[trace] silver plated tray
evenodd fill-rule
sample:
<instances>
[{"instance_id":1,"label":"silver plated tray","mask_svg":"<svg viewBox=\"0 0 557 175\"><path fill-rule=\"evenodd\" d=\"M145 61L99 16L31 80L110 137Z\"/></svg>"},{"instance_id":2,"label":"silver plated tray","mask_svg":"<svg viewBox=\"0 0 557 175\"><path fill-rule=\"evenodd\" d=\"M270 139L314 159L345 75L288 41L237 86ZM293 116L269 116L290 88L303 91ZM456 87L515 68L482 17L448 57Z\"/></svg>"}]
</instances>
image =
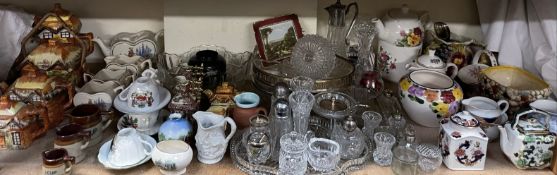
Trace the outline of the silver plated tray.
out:
<instances>
[{"instance_id":1,"label":"silver plated tray","mask_svg":"<svg viewBox=\"0 0 557 175\"><path fill-rule=\"evenodd\" d=\"M237 132L231 141L230 152L234 165L239 169L244 172L250 174L254 174L273 175L278 174L278 162L273 161L269 160L265 164L259 165L252 164L248 162L246 150L241 141L241 136L244 130L243 131ZM340 160L338 167L334 171L326 173L317 172L308 164L308 168L305 174L314 175L321 174L329 174L333 175L346 174L350 171L358 170L369 160L371 155L366 146L365 149L359 158L348 160Z\"/></svg>"}]
</instances>

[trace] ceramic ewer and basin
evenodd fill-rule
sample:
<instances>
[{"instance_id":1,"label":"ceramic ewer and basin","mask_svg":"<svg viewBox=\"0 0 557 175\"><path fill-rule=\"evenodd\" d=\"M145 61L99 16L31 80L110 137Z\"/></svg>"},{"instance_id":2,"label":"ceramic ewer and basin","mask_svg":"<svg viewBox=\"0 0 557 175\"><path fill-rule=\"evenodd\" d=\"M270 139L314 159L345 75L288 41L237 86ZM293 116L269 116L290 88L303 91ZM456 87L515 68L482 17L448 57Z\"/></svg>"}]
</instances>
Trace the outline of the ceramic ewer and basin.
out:
<instances>
[{"instance_id":1,"label":"ceramic ewer and basin","mask_svg":"<svg viewBox=\"0 0 557 175\"><path fill-rule=\"evenodd\" d=\"M439 120L443 118L447 118L456 113L463 98L463 92L459 84L445 74L430 70L417 70L408 74L400 80L399 85L400 95L402 105L409 117L417 123L427 127L439 127Z\"/></svg>"}]
</instances>

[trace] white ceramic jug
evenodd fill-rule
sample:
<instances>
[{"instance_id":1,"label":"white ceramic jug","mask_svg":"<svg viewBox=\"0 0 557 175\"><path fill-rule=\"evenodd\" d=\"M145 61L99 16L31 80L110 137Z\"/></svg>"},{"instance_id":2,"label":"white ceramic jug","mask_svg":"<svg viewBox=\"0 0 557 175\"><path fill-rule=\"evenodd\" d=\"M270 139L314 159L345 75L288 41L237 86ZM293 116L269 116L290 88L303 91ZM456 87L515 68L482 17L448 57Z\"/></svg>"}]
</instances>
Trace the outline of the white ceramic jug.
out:
<instances>
[{"instance_id":1,"label":"white ceramic jug","mask_svg":"<svg viewBox=\"0 0 557 175\"><path fill-rule=\"evenodd\" d=\"M203 163L208 164L213 164L219 162L223 157L226 151L228 143L236 131L237 128L235 122L231 118L209 112L197 111L199 112L194 113L193 116L197 122L198 129L195 137L197 150L198 150L198 160ZM225 137L225 125L227 121L230 126L231 130L229 135Z\"/></svg>"}]
</instances>

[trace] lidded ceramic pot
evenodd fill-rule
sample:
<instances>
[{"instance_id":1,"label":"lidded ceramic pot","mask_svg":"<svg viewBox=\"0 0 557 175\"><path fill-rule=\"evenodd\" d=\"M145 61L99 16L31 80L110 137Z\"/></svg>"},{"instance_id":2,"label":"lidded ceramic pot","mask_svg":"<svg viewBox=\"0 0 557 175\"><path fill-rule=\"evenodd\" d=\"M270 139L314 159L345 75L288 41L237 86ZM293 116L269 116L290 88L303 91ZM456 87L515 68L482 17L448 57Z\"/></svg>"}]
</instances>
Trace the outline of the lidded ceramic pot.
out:
<instances>
[{"instance_id":1,"label":"lidded ceramic pot","mask_svg":"<svg viewBox=\"0 0 557 175\"><path fill-rule=\"evenodd\" d=\"M484 131L480 127L480 122L467 111L463 111L456 114L447 119L443 119L441 122L441 127L439 141L442 150L443 162L449 169L456 170L483 170L485 165L488 140L488 138Z\"/></svg>"},{"instance_id":2,"label":"lidded ceramic pot","mask_svg":"<svg viewBox=\"0 0 557 175\"><path fill-rule=\"evenodd\" d=\"M405 68L411 71L418 70L423 70L423 69L436 71L442 73L446 73L449 69L451 72L448 77L454 78L458 73L458 67L453 63L445 63L442 59L437 56L435 56L435 50L429 50L428 53L421 56L414 62L412 63L406 64Z\"/></svg>"}]
</instances>

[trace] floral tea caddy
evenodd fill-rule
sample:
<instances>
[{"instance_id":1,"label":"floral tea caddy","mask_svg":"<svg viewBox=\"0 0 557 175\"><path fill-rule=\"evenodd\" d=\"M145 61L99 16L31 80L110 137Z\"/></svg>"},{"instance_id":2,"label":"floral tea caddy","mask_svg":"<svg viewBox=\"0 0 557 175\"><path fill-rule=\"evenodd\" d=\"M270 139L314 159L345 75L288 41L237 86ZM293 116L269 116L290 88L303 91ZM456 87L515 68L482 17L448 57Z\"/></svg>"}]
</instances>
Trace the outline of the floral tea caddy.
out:
<instances>
[{"instance_id":1,"label":"floral tea caddy","mask_svg":"<svg viewBox=\"0 0 557 175\"><path fill-rule=\"evenodd\" d=\"M439 145L442 151L443 162L449 169L456 170L483 170L485 165L488 140L488 138L484 131L480 127L480 122L467 111L463 111L456 114L447 119L441 120L441 128L439 138Z\"/></svg>"},{"instance_id":2,"label":"floral tea caddy","mask_svg":"<svg viewBox=\"0 0 557 175\"><path fill-rule=\"evenodd\" d=\"M536 115L540 114L545 116L546 122L547 125L550 116L547 113L535 110L530 110L518 114L514 123L507 123L504 127L498 126L501 134L500 139L500 145L502 150L515 166L520 169L542 169L550 166L553 155L553 147L555 143L555 136L549 132L548 127L538 120L530 115Z\"/></svg>"}]
</instances>

